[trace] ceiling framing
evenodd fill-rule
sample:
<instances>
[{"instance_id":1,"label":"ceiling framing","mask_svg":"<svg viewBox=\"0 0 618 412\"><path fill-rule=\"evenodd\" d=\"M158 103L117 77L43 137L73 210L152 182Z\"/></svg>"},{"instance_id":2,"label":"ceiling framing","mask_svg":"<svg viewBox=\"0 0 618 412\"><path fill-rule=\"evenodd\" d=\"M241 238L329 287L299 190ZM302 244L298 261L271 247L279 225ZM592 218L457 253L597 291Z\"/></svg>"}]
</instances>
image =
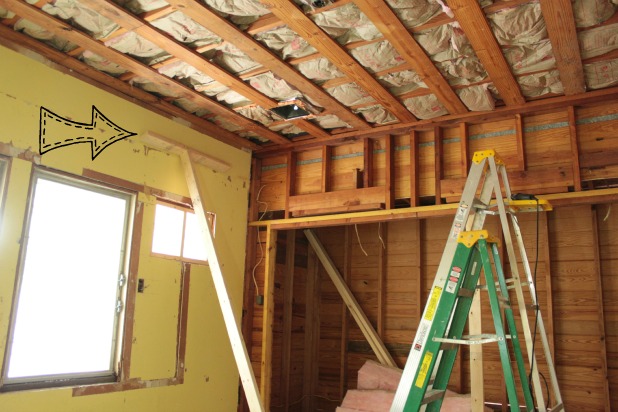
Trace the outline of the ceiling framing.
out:
<instances>
[{"instance_id":1,"label":"ceiling framing","mask_svg":"<svg viewBox=\"0 0 618 412\"><path fill-rule=\"evenodd\" d=\"M0 43L22 52L34 51L92 83L129 98L161 114L183 118L202 131L229 144L263 154L336 142L356 137L395 133L447 123L523 113L558 105L578 104L615 97L618 78L618 6L610 0L480 0L336 0L39 0L0 0ZM269 110L291 102L309 105L312 116L286 121Z\"/></svg>"}]
</instances>

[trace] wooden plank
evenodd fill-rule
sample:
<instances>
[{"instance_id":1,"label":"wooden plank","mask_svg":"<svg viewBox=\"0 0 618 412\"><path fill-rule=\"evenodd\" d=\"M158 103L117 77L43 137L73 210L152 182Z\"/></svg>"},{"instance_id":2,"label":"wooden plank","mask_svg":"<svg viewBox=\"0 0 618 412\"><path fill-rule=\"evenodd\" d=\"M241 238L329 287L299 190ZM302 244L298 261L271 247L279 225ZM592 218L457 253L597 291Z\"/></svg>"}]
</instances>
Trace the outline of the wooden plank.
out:
<instances>
[{"instance_id":1,"label":"wooden plank","mask_svg":"<svg viewBox=\"0 0 618 412\"><path fill-rule=\"evenodd\" d=\"M575 110L573 106L569 106L567 109L569 126L570 139L572 158L571 160L572 162L574 185L574 191L582 191L581 178L580 159L578 138L577 131Z\"/></svg>"},{"instance_id":2,"label":"wooden plank","mask_svg":"<svg viewBox=\"0 0 618 412\"><path fill-rule=\"evenodd\" d=\"M279 18L303 38L336 66L345 74L351 78L362 88L378 101L389 111L401 121L412 121L417 120L408 109L388 91L353 58L347 53L345 49L332 39L318 26L295 4L287 0L261 0L261 3L268 7L274 15Z\"/></svg>"},{"instance_id":3,"label":"wooden plank","mask_svg":"<svg viewBox=\"0 0 618 412\"><path fill-rule=\"evenodd\" d=\"M525 103L525 99L498 44L489 25L486 17L477 0L448 0L447 3L469 40L484 68L485 68L503 100L509 106L520 105Z\"/></svg>"},{"instance_id":4,"label":"wooden plank","mask_svg":"<svg viewBox=\"0 0 618 412\"><path fill-rule=\"evenodd\" d=\"M383 35L421 78L432 92L450 113L464 113L468 111L467 107L463 104L444 77L404 25L384 0L356 0L355 3L359 8L374 24Z\"/></svg>"},{"instance_id":5,"label":"wooden plank","mask_svg":"<svg viewBox=\"0 0 618 412\"><path fill-rule=\"evenodd\" d=\"M331 187L331 180L332 158L332 147L325 145L322 149L322 171L321 188L321 192L324 193L329 192Z\"/></svg>"},{"instance_id":6,"label":"wooden plank","mask_svg":"<svg viewBox=\"0 0 618 412\"><path fill-rule=\"evenodd\" d=\"M394 146L394 139L392 135L386 135L385 138L385 185L384 189L385 193L385 205L386 209L393 209L395 206L395 175Z\"/></svg>"},{"instance_id":7,"label":"wooden plank","mask_svg":"<svg viewBox=\"0 0 618 412\"><path fill-rule=\"evenodd\" d=\"M520 114L516 114L515 117L516 142L517 158L518 162L517 166L517 170L521 171L525 171L527 166L526 165L525 140L524 138L522 116Z\"/></svg>"},{"instance_id":8,"label":"wooden plank","mask_svg":"<svg viewBox=\"0 0 618 412\"><path fill-rule=\"evenodd\" d=\"M418 151L418 139L419 141L418 131L412 130L409 135L410 135L410 152L409 150L410 157L409 161L410 167L409 171L410 175L410 205L414 207L419 205L419 194L420 190L419 183L419 177L420 173L419 168L419 163L420 161Z\"/></svg>"},{"instance_id":9,"label":"wooden plank","mask_svg":"<svg viewBox=\"0 0 618 412\"><path fill-rule=\"evenodd\" d=\"M435 183L434 181L435 204L438 205L442 204L442 198L441 181L443 177L442 159L443 157L442 130L438 125L434 129L434 175Z\"/></svg>"},{"instance_id":10,"label":"wooden plank","mask_svg":"<svg viewBox=\"0 0 618 412\"><path fill-rule=\"evenodd\" d=\"M315 251L309 247L308 254L308 260L305 303L306 301L305 318L304 362L303 367L303 411L311 411L315 410L315 390L317 386L318 372L318 351L320 336L320 301L319 297L320 283L317 258Z\"/></svg>"},{"instance_id":11,"label":"wooden plank","mask_svg":"<svg viewBox=\"0 0 618 412\"><path fill-rule=\"evenodd\" d=\"M340 372L339 396L342 400L348 389L348 351L349 329L349 311L346 305L342 305L341 314L341 336L340 357L341 355ZM351 234L351 230L350 226L344 226L344 246L343 279L346 284L350 283L352 263Z\"/></svg>"},{"instance_id":12,"label":"wooden plank","mask_svg":"<svg viewBox=\"0 0 618 412\"><path fill-rule=\"evenodd\" d=\"M560 79L563 85L565 95L572 95L585 93L586 89L583 66L579 47L573 47L574 44L578 44L578 40L571 0L540 0L541 9L556 61L556 65L560 73Z\"/></svg>"},{"instance_id":13,"label":"wooden plank","mask_svg":"<svg viewBox=\"0 0 618 412\"><path fill-rule=\"evenodd\" d=\"M274 303L275 283L276 255L277 251L277 237L278 231L268 227L266 235L265 256L264 304L263 309L262 344L260 386L262 401L266 410L270 410L272 382L272 367L273 337L275 302Z\"/></svg>"},{"instance_id":14,"label":"wooden plank","mask_svg":"<svg viewBox=\"0 0 618 412\"><path fill-rule=\"evenodd\" d=\"M304 94L310 96L313 101L330 112L337 113L340 118L355 128L362 129L371 128L368 124L318 86L306 79L290 65L282 61L278 56L248 34L241 31L233 24L213 10L198 2L190 0L170 0L168 3L178 8L185 14L214 33L232 43L253 60L259 63L296 88Z\"/></svg>"},{"instance_id":15,"label":"wooden plank","mask_svg":"<svg viewBox=\"0 0 618 412\"><path fill-rule=\"evenodd\" d=\"M339 210L361 208L369 206L374 207L377 205L385 203L385 192L383 187L371 187L367 188L342 190L336 192L316 193L290 196L289 211L295 215L300 212L310 213L315 210L325 210L339 208Z\"/></svg>"},{"instance_id":16,"label":"wooden plank","mask_svg":"<svg viewBox=\"0 0 618 412\"><path fill-rule=\"evenodd\" d=\"M364 335L374 351L380 363L391 366L395 366L395 363L376 331L373 327L346 283L342 279L341 275L332 261L321 243L312 230L306 229L304 232L319 259L351 313Z\"/></svg>"},{"instance_id":17,"label":"wooden plank","mask_svg":"<svg viewBox=\"0 0 618 412\"><path fill-rule=\"evenodd\" d=\"M386 246L388 243L388 223L378 223L378 235L381 243L378 247L378 257L377 304L377 326L376 330L380 338L384 339L386 315L386 280L388 272L388 255L386 250Z\"/></svg>"},{"instance_id":18,"label":"wooden plank","mask_svg":"<svg viewBox=\"0 0 618 412\"><path fill-rule=\"evenodd\" d=\"M546 313L543 320L545 321L546 331L551 353L555 355L554 318L553 290L552 281L552 269L550 247L548 216L546 213L542 213L540 217L540 242L543 246L543 257L545 273Z\"/></svg>"},{"instance_id":19,"label":"wooden plank","mask_svg":"<svg viewBox=\"0 0 618 412\"><path fill-rule=\"evenodd\" d=\"M363 141L363 151L364 157L363 161L364 167L364 187L368 188L373 186L374 169L373 165L374 153L374 140L366 137Z\"/></svg>"},{"instance_id":20,"label":"wooden plank","mask_svg":"<svg viewBox=\"0 0 618 412\"><path fill-rule=\"evenodd\" d=\"M231 167L230 163L185 145L152 131L148 130L141 135L141 140L148 145L160 150L178 155L183 151L188 151L190 157L192 161L210 168L218 172L227 172Z\"/></svg>"},{"instance_id":21,"label":"wooden plank","mask_svg":"<svg viewBox=\"0 0 618 412\"><path fill-rule=\"evenodd\" d=\"M460 138L461 163L462 167L461 172L461 177L467 178L468 174L471 164L471 157L469 151L469 145L468 124L464 122L459 124Z\"/></svg>"},{"instance_id":22,"label":"wooden plank","mask_svg":"<svg viewBox=\"0 0 618 412\"><path fill-rule=\"evenodd\" d=\"M290 230L286 232L286 259L284 275L283 298L283 316L282 339L282 360L280 380L280 388L282 388L282 394L284 405L284 410L288 412L290 404L290 384L291 362L292 330L292 321L294 297L294 285L295 263L296 241L296 230Z\"/></svg>"},{"instance_id":23,"label":"wooden plank","mask_svg":"<svg viewBox=\"0 0 618 412\"><path fill-rule=\"evenodd\" d=\"M247 400L251 411L266 411L258 390L256 380L251 365L251 361L238 326L238 322L234 313L223 274L218 259L210 226L207 220L205 203L209 200L202 193L202 189L198 181L194 165L188 152L184 151L180 156L192 201L204 243L208 253L208 259L210 270L228 334ZM207 210L215 210L213 207Z\"/></svg>"},{"instance_id":24,"label":"wooden plank","mask_svg":"<svg viewBox=\"0 0 618 412\"><path fill-rule=\"evenodd\" d=\"M292 216L290 208L290 197L294 195L296 190L296 182L297 160L297 154L294 152L288 152L287 157L286 180L285 203L285 214L288 218Z\"/></svg>"},{"instance_id":25,"label":"wooden plank","mask_svg":"<svg viewBox=\"0 0 618 412\"><path fill-rule=\"evenodd\" d=\"M582 153L579 157L578 162L573 158L573 167L575 170L575 163L578 163L578 167L580 167L584 169L589 168L597 168L607 166L615 165L618 154L618 149L604 149L601 151ZM580 185L580 191L581 189L581 183Z\"/></svg>"},{"instance_id":26,"label":"wooden plank","mask_svg":"<svg viewBox=\"0 0 618 412\"><path fill-rule=\"evenodd\" d=\"M600 348L601 350L599 355L601 365L601 369L603 380L595 387L603 389L602 395L605 405L605 410L611 410L610 387L608 377L607 334L606 336L605 315L603 286L602 265L600 254L599 229L599 222L597 208L592 205L592 228L594 255L595 275L594 279L596 283L595 289L597 294L596 299L598 315L599 338L602 343Z\"/></svg>"}]
</instances>

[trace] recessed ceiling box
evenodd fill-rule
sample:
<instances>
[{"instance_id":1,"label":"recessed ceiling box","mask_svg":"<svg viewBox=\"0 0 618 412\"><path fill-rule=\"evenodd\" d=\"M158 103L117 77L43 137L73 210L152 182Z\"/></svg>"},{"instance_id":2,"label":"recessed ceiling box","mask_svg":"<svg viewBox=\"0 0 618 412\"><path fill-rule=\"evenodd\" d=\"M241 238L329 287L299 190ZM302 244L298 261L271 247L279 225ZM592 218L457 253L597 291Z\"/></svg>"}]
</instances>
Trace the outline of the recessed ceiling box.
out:
<instances>
[{"instance_id":1,"label":"recessed ceiling box","mask_svg":"<svg viewBox=\"0 0 618 412\"><path fill-rule=\"evenodd\" d=\"M270 111L275 115L283 120L293 120L303 118L311 118L320 113L320 109L301 99L295 99L290 101L281 102L278 107L271 108Z\"/></svg>"}]
</instances>

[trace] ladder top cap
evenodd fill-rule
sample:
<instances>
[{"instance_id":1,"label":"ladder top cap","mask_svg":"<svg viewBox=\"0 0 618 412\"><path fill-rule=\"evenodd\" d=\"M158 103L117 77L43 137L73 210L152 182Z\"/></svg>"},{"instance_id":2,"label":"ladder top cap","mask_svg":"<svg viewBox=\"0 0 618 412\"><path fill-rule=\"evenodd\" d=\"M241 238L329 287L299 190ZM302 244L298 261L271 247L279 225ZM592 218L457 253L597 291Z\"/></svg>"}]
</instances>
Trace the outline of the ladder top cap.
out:
<instances>
[{"instance_id":1,"label":"ladder top cap","mask_svg":"<svg viewBox=\"0 0 618 412\"><path fill-rule=\"evenodd\" d=\"M484 240L490 243L499 243L497 239L490 235L487 230L477 230L473 231L465 231L460 233L458 237L457 242L463 244L468 248L470 248L476 244L480 240Z\"/></svg>"},{"instance_id":2,"label":"ladder top cap","mask_svg":"<svg viewBox=\"0 0 618 412\"><path fill-rule=\"evenodd\" d=\"M478 164L480 163L487 158L493 157L494 158L496 163L499 164L503 164L502 160L499 157L495 150L491 149L491 150L478 151L474 153L473 157L472 159L473 163Z\"/></svg>"}]
</instances>

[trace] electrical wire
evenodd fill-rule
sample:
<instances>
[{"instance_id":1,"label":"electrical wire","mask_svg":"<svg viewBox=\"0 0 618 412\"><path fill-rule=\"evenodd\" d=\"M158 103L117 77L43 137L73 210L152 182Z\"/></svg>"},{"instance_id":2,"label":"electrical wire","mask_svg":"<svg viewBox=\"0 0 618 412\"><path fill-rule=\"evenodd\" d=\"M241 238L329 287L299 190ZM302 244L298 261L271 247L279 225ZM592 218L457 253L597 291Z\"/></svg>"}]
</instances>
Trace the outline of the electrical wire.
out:
<instances>
[{"instance_id":1,"label":"electrical wire","mask_svg":"<svg viewBox=\"0 0 618 412\"><path fill-rule=\"evenodd\" d=\"M354 226L355 227L355 231L357 236L358 243L362 251L365 255L366 256L368 256L368 254L363 247L363 245L362 245L358 230L356 223Z\"/></svg>"},{"instance_id":2,"label":"electrical wire","mask_svg":"<svg viewBox=\"0 0 618 412\"><path fill-rule=\"evenodd\" d=\"M259 238L259 227L256 227L257 237L258 244L260 248L260 258L253 268L252 271L252 278L255 285L256 291L256 296L259 296L259 287L255 276L256 268L260 265L264 258L264 252L262 244ZM262 190L266 185L262 185L259 190L256 196L256 203L258 203L258 216L259 214L259 204L264 204L265 208L261 215L257 218L260 222L265 215L268 209L268 203L258 200Z\"/></svg>"},{"instance_id":3,"label":"electrical wire","mask_svg":"<svg viewBox=\"0 0 618 412\"><path fill-rule=\"evenodd\" d=\"M383 249L386 249L385 243L381 235L381 222L378 222L378 236L381 242Z\"/></svg>"}]
</instances>

